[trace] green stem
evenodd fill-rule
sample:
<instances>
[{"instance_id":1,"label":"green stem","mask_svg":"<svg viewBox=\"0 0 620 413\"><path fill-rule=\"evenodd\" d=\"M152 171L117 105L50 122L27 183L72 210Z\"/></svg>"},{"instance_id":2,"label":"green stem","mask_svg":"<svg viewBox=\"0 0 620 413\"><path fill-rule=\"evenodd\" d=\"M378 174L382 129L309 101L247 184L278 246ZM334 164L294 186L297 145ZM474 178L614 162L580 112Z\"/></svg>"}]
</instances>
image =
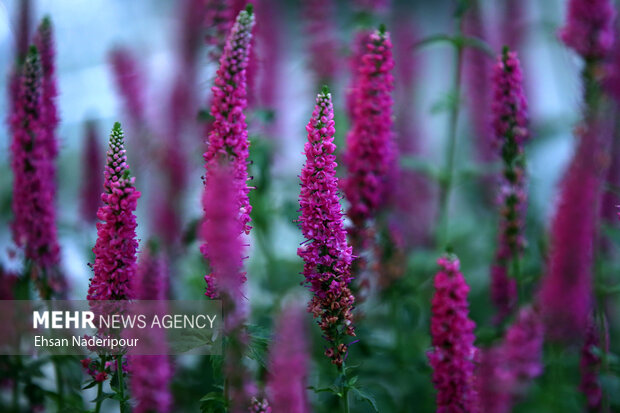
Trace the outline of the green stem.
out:
<instances>
[{"instance_id":1,"label":"green stem","mask_svg":"<svg viewBox=\"0 0 620 413\"><path fill-rule=\"evenodd\" d=\"M16 413L19 412L19 384L17 374L14 378L12 390L12 412Z\"/></svg>"},{"instance_id":2,"label":"green stem","mask_svg":"<svg viewBox=\"0 0 620 413\"><path fill-rule=\"evenodd\" d=\"M439 203L439 222L438 247L447 247L449 243L449 204L453 181L453 175L457 133L458 120L460 107L461 87L461 77L463 58L463 45L460 43L455 43L455 57L456 65L453 82L454 101L450 110L448 130L448 140L446 150L446 155L444 176L440 186ZM455 37L461 36L461 17L457 17L457 30Z\"/></svg>"},{"instance_id":3,"label":"green stem","mask_svg":"<svg viewBox=\"0 0 620 413\"><path fill-rule=\"evenodd\" d=\"M338 367L342 378L342 389L343 409L343 413L350 413L349 400L348 391L349 393L349 387L346 375L344 364L344 361L342 365L343 366Z\"/></svg>"},{"instance_id":4,"label":"green stem","mask_svg":"<svg viewBox=\"0 0 620 413\"><path fill-rule=\"evenodd\" d=\"M97 387L97 396L95 408L94 413L99 413L101 408L102 400L101 395L102 397L103 387L103 382L98 382Z\"/></svg>"},{"instance_id":5,"label":"green stem","mask_svg":"<svg viewBox=\"0 0 620 413\"><path fill-rule=\"evenodd\" d=\"M117 355L117 372L119 389L119 393L121 398L120 403L120 412L123 413L127 412L127 407L125 397L125 388L123 375L122 362L122 355Z\"/></svg>"}]
</instances>

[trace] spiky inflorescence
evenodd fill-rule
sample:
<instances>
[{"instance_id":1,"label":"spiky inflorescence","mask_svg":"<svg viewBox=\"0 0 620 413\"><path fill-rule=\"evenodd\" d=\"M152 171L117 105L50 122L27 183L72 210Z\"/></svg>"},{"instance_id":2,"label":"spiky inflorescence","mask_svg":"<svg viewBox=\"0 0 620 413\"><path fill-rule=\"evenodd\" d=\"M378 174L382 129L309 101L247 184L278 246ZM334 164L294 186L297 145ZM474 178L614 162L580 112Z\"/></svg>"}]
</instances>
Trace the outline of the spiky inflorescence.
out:
<instances>
[{"instance_id":1,"label":"spiky inflorescence","mask_svg":"<svg viewBox=\"0 0 620 413\"><path fill-rule=\"evenodd\" d=\"M548 257L546 274L542 280L539 301L547 333L551 339L569 341L579 340L585 334L588 316L591 311L593 250L597 212L598 214L597 199L600 188L600 179L597 167L597 152L601 146L594 144L599 139L602 132L601 127L591 126L587 129L579 132L579 142L572 160L567 168L561 184L559 198L550 231L550 248Z\"/></svg>"},{"instance_id":2,"label":"spiky inflorescence","mask_svg":"<svg viewBox=\"0 0 620 413\"><path fill-rule=\"evenodd\" d=\"M131 372L129 386L132 396L136 401L133 411L137 413L157 412L166 413L172 410L172 396L170 390L170 385L173 374L170 356L162 355L133 355L128 357L128 365ZM135 298L139 300L168 300L168 282L169 272L165 256L157 251L155 246L151 243L146 251L142 252L135 277L132 281L132 286ZM167 354L167 344L164 330L158 329L152 329L146 338L152 351L158 350L158 354ZM165 311L166 303L162 301L159 307L162 315Z\"/></svg>"},{"instance_id":3,"label":"spiky inflorescence","mask_svg":"<svg viewBox=\"0 0 620 413\"><path fill-rule=\"evenodd\" d=\"M95 121L88 121L85 125L85 141L82 154L82 172L81 201L81 214L83 219L89 223L94 223L97 218L97 211L101 204L101 187L102 183L100 167L102 161L104 160L101 146L98 139Z\"/></svg>"},{"instance_id":4,"label":"spiky inflorescence","mask_svg":"<svg viewBox=\"0 0 620 413\"><path fill-rule=\"evenodd\" d=\"M543 372L542 355L543 343L544 339L543 326L538 312L531 307L524 307L518 314L514 322L509 328L500 344L483 352L481 364L477 372L477 382L482 412L507 413L511 411L514 404L525 392L533 379L539 376Z\"/></svg>"},{"instance_id":5,"label":"spiky inflorescence","mask_svg":"<svg viewBox=\"0 0 620 413\"><path fill-rule=\"evenodd\" d=\"M586 396L587 400L588 409L593 412L601 411L602 393L602 387L599 379L599 375L602 362L601 352L607 352L608 334L606 320L603 324L604 344L602 347L600 337L595 320L590 317L583 346L581 350L580 370L581 374L581 379L579 387L580 391Z\"/></svg>"},{"instance_id":6,"label":"spiky inflorescence","mask_svg":"<svg viewBox=\"0 0 620 413\"><path fill-rule=\"evenodd\" d=\"M330 346L325 353L337 365L341 365L348 348L343 341L346 335L355 336L351 311L355 300L348 287L352 277L350 271L352 260L352 248L347 244L338 192L338 181L336 173L333 108L330 94L325 90L318 95L312 116L306 128L308 139L305 145L306 162L301 172L300 213L299 223L306 243L298 249L298 254L304 261L303 275L313 295L308 308L317 320Z\"/></svg>"},{"instance_id":7,"label":"spiky inflorescence","mask_svg":"<svg viewBox=\"0 0 620 413\"><path fill-rule=\"evenodd\" d=\"M605 57L612 48L614 40L614 33L613 26L615 15L615 11L612 0L570 0L568 7L568 11L566 24L559 32L560 39L569 47L573 49L584 58L589 59L600 59Z\"/></svg>"},{"instance_id":8,"label":"spiky inflorescence","mask_svg":"<svg viewBox=\"0 0 620 413\"><path fill-rule=\"evenodd\" d=\"M352 127L347 136L347 147L343 158L347 168L347 175L342 184L345 195L350 204L347 213L353 224L353 238L363 238L362 234L369 222L384 204L389 193L388 183L395 156L393 141L392 99L393 81L392 70L394 63L392 56L392 45L389 33L379 30L369 35L366 39L360 65L357 69L357 83L353 90L354 102Z\"/></svg>"},{"instance_id":9,"label":"spiky inflorescence","mask_svg":"<svg viewBox=\"0 0 620 413\"><path fill-rule=\"evenodd\" d=\"M122 48L117 48L110 52L109 59L113 73L116 85L122 98L125 109L128 114L128 118L131 122L131 126L135 128L141 128L145 120L145 98L144 93L145 89L143 76L136 57L128 49Z\"/></svg>"},{"instance_id":10,"label":"spiky inflorescence","mask_svg":"<svg viewBox=\"0 0 620 413\"><path fill-rule=\"evenodd\" d=\"M356 31L351 44L350 56L348 58L348 63L350 74L349 86L347 87L346 98L346 112L351 122L355 116L355 110L357 103L357 87L359 82L360 74L359 69L362 64L362 59L365 53L365 46L369 37L372 32L366 29Z\"/></svg>"},{"instance_id":11,"label":"spiky inflorescence","mask_svg":"<svg viewBox=\"0 0 620 413\"><path fill-rule=\"evenodd\" d=\"M493 127L496 139L495 143L498 148L504 165L500 181L499 202L501 210L498 247L491 271L491 284L492 300L498 310L496 321L501 321L512 312L517 301L516 274L509 278L509 269L517 267L525 245L524 228L527 200L525 176L525 164L524 145L529 137L527 103L524 92L520 64L516 53L505 48L499 57L493 71Z\"/></svg>"},{"instance_id":12,"label":"spiky inflorescence","mask_svg":"<svg viewBox=\"0 0 620 413\"><path fill-rule=\"evenodd\" d=\"M243 355L247 346L247 333L244 327L246 306L243 285L246 276L243 271L244 243L239 232L237 193L230 163L223 162L211 164L211 177L206 186L203 198L204 220L201 230L201 237L205 242L200 249L208 261L212 272L205 278L207 285L206 296L221 297L225 320L224 329L228 339L225 356L224 373L227 378L231 413L246 412L250 406L251 394L249 376L242 363Z\"/></svg>"},{"instance_id":13,"label":"spiky inflorescence","mask_svg":"<svg viewBox=\"0 0 620 413\"><path fill-rule=\"evenodd\" d=\"M57 82L55 72L55 51L53 35L53 27L50 19L47 17L41 21L34 38L34 43L38 50L41 57L41 66L43 75L42 80L42 99L43 105L42 118L47 135L46 144L49 156L55 158L58 153L56 133L56 129L59 123L59 118L56 107L57 89Z\"/></svg>"},{"instance_id":14,"label":"spiky inflorescence","mask_svg":"<svg viewBox=\"0 0 620 413\"><path fill-rule=\"evenodd\" d=\"M243 301L242 286L246 279L243 270L243 251L245 246L239 231L238 215L237 210L238 200L234 185L234 178L225 176L232 173L232 167L224 162L210 165L210 179L206 186L203 198L204 220L201 232L204 243L201 247L201 251L210 264L211 273L204 277L207 285L206 295L213 299L223 294L235 304Z\"/></svg>"},{"instance_id":15,"label":"spiky inflorescence","mask_svg":"<svg viewBox=\"0 0 620 413\"><path fill-rule=\"evenodd\" d=\"M445 256L437 260L440 268L434 279L435 292L432 299L431 333L432 343L432 349L428 354L429 361L433 371L433 383L437 392L436 400L438 412L474 412L478 410L478 399L475 385L474 368L474 360L477 350L474 346L475 337L474 333L475 323L468 317L469 305L467 299L469 288L460 270L458 258Z\"/></svg>"},{"instance_id":16,"label":"spiky inflorescence","mask_svg":"<svg viewBox=\"0 0 620 413\"><path fill-rule=\"evenodd\" d=\"M209 185L210 175L210 170L214 164L219 164L223 158L232 165L234 178L233 184L238 191L235 203L238 207L239 221L239 232L250 233L250 217L251 207L249 200L248 174L247 169L249 150L248 132L244 111L247 106L246 91L246 72L254 23L254 16L250 10L241 10L229 34L220 63L212 90L213 94L211 113L214 119L207 140L208 147L204 155L206 171L206 184Z\"/></svg>"},{"instance_id":17,"label":"spiky inflorescence","mask_svg":"<svg viewBox=\"0 0 620 413\"><path fill-rule=\"evenodd\" d=\"M55 202L55 172L54 157L50 151L49 128L46 121L42 90L42 76L41 61L36 48L32 47L27 56L19 77L14 104L9 119L12 136L11 147L11 167L14 175L12 205L14 217L12 224L13 239L17 245L24 248L26 258L31 260L41 268L48 269L59 263L59 247L57 238Z\"/></svg>"},{"instance_id":18,"label":"spiky inflorescence","mask_svg":"<svg viewBox=\"0 0 620 413\"><path fill-rule=\"evenodd\" d=\"M267 385L267 393L273 409L277 412L304 413L309 412L308 403L306 392L309 361L308 348L308 342L305 329L303 308L291 302L283 308L275 329L275 335L271 346Z\"/></svg>"},{"instance_id":19,"label":"spiky inflorescence","mask_svg":"<svg viewBox=\"0 0 620 413\"><path fill-rule=\"evenodd\" d=\"M104 174L104 191L101 197L103 204L98 210L97 217L101 222L97 222L97 240L93 250L95 257L93 268L94 274L90 281L87 300L121 300L134 298L131 283L136 271L136 253L138 246L138 242L136 238L136 218L134 214L140 194L135 187L135 178L130 177L124 145L124 138L120 123L116 122L111 132L106 164Z\"/></svg>"},{"instance_id":20,"label":"spiky inflorescence","mask_svg":"<svg viewBox=\"0 0 620 413\"><path fill-rule=\"evenodd\" d=\"M330 0L310 0L303 3L303 11L306 23L305 28L308 43L309 59L309 65L315 77L316 84L331 84L337 75L339 58L338 53L339 48L336 30L335 19L335 3Z\"/></svg>"}]
</instances>

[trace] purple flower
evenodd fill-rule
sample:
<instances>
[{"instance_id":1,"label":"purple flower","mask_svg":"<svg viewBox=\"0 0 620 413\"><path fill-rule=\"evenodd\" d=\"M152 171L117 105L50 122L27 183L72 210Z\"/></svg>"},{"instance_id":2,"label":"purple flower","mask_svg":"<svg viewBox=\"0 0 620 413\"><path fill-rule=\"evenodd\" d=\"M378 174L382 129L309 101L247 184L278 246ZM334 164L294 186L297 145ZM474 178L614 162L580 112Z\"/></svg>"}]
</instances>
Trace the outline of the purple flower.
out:
<instances>
[{"instance_id":1,"label":"purple flower","mask_svg":"<svg viewBox=\"0 0 620 413\"><path fill-rule=\"evenodd\" d=\"M84 220L89 223L94 223L97 218L97 211L101 204L101 194L100 190L102 183L100 170L100 166L104 158L98 139L96 124L92 121L85 123L85 141L82 156L82 177L83 177L81 189L81 213Z\"/></svg>"},{"instance_id":2,"label":"purple flower","mask_svg":"<svg viewBox=\"0 0 620 413\"><path fill-rule=\"evenodd\" d=\"M240 227L238 232L250 233L250 217L251 207L248 196L250 189L247 184L248 178L247 167L249 151L248 131L244 111L247 106L246 75L254 17L251 10L240 12L229 34L220 63L212 90L213 96L211 111L214 120L211 126L207 141L208 147L204 155L206 171L206 184L209 185L210 173L213 164L218 164L223 159L231 163L234 177L234 185L238 192L235 202L238 206Z\"/></svg>"},{"instance_id":3,"label":"purple flower","mask_svg":"<svg viewBox=\"0 0 620 413\"><path fill-rule=\"evenodd\" d=\"M533 379L541 375L543 371L542 352L544 338L542 321L537 311L531 307L521 309L512 325L508 328L502 341L494 347L483 352L481 365L477 375L478 386L482 411L496 413L510 412L515 402L526 392L527 388Z\"/></svg>"},{"instance_id":4,"label":"purple flower","mask_svg":"<svg viewBox=\"0 0 620 413\"><path fill-rule=\"evenodd\" d=\"M504 164L500 182L499 201L501 214L499 228L499 242L491 272L491 286L492 300L498 310L496 321L500 322L512 312L517 302L516 273L509 277L509 269L515 260L519 260L525 247L524 228L527 203L527 195L525 179L525 166L524 143L529 139L527 104L523 88L522 74L519 61L515 52L511 52L505 48L493 69L493 127L495 134L495 145Z\"/></svg>"},{"instance_id":5,"label":"purple flower","mask_svg":"<svg viewBox=\"0 0 620 413\"><path fill-rule=\"evenodd\" d=\"M548 258L546 275L542 280L539 302L547 333L551 339L571 341L583 337L586 331L588 316L591 311L593 248L598 209L597 204L600 187L600 179L596 155L603 130L600 126L590 125L587 130L580 131L579 144L572 160L567 169L561 185L559 197L550 232L550 247Z\"/></svg>"},{"instance_id":6,"label":"purple flower","mask_svg":"<svg viewBox=\"0 0 620 413\"><path fill-rule=\"evenodd\" d=\"M12 137L10 148L11 152L11 167L14 175L12 205L14 217L12 224L13 239L18 246L24 248L26 258L32 260L42 269L52 268L59 263L59 247L57 238L55 200L55 154L50 151L52 135L46 118L42 90L43 77L40 57L36 48L32 47L26 58L19 75L19 81L16 85L16 94L9 120Z\"/></svg>"},{"instance_id":7,"label":"purple flower","mask_svg":"<svg viewBox=\"0 0 620 413\"><path fill-rule=\"evenodd\" d=\"M348 64L350 72L350 77L349 84L346 95L346 108L347 114L350 120L353 121L357 104L357 87L359 83L360 74L359 69L362 65L362 59L365 53L366 44L371 33L371 30L358 30L355 34L352 43Z\"/></svg>"},{"instance_id":8,"label":"purple flower","mask_svg":"<svg viewBox=\"0 0 620 413\"><path fill-rule=\"evenodd\" d=\"M351 312L354 302L354 298L349 289L351 278L352 248L347 245L340 202L336 173L333 108L330 94L325 90L318 95L312 116L306 128L308 139L305 145L306 162L301 172L301 190L299 198L301 215L299 221L303 236L307 241L298 250L298 254L304 261L303 275L313 295L308 308L318 322L325 338L331 344L325 354L337 365L342 365L343 357L347 351L347 347L343 340L346 335L355 336Z\"/></svg>"},{"instance_id":9,"label":"purple flower","mask_svg":"<svg viewBox=\"0 0 620 413\"><path fill-rule=\"evenodd\" d=\"M567 46L573 49L584 58L589 59L600 59L605 57L613 46L614 40L614 33L613 26L616 13L613 4L612 0L570 0L568 6L568 12L566 25L559 32L559 37Z\"/></svg>"},{"instance_id":10,"label":"purple flower","mask_svg":"<svg viewBox=\"0 0 620 413\"><path fill-rule=\"evenodd\" d=\"M17 56L16 56L18 63L22 63L27 54L30 42L30 36L32 20L32 0L24 0L19 3L18 22L17 26L16 47Z\"/></svg>"},{"instance_id":11,"label":"purple flower","mask_svg":"<svg viewBox=\"0 0 620 413\"><path fill-rule=\"evenodd\" d=\"M103 204L98 210L97 217L101 222L97 222L97 239L94 249L95 261L93 267L94 275L91 279L87 297L88 300L121 300L134 298L131 283L136 271L136 253L138 246L135 230L137 226L136 218L134 214L140 194L135 188L135 178L130 177L124 145L124 138L120 123L116 122L112 129L104 174L104 191L101 197Z\"/></svg>"},{"instance_id":12,"label":"purple flower","mask_svg":"<svg viewBox=\"0 0 620 413\"><path fill-rule=\"evenodd\" d=\"M580 391L586 396L589 411L601 411L602 389L599 379L600 368L602 363L602 360L598 351L608 352L608 345L609 340L606 320L604 323L604 344L602 347L600 341L600 335L595 320L591 317L589 320L584 343L581 352L580 368L581 374L581 381L579 387Z\"/></svg>"},{"instance_id":13,"label":"purple flower","mask_svg":"<svg viewBox=\"0 0 620 413\"><path fill-rule=\"evenodd\" d=\"M173 373L170 357L163 355L130 355L128 359L128 365L131 372L129 386L132 396L137 402L132 411L139 413L143 413L155 411L163 413L171 411L172 403L172 396L169 388ZM162 254L157 252L154 246L150 245L145 252L141 253L138 269L132 283L135 298L139 300L168 300L168 284L169 272L166 260ZM148 340L150 350L159 354L166 354L168 350L164 329L152 329L144 339ZM165 302L161 301L161 307L163 315L165 308Z\"/></svg>"},{"instance_id":14,"label":"purple flower","mask_svg":"<svg viewBox=\"0 0 620 413\"><path fill-rule=\"evenodd\" d=\"M236 311L242 308L242 304L245 298L242 290L243 284L246 279L243 269L244 249L244 242L239 231L238 214L237 210L238 200L238 194L235 188L230 164L222 162L210 164L210 179L206 186L203 198L204 220L201 230L201 236L204 242L200 250L209 263L211 271L205 278L207 285L206 295L212 298L223 296L225 306L229 305L228 311ZM227 321L233 322L232 315L227 315Z\"/></svg>"},{"instance_id":15,"label":"purple flower","mask_svg":"<svg viewBox=\"0 0 620 413\"><path fill-rule=\"evenodd\" d=\"M308 402L306 392L309 363L308 342L306 335L303 309L298 305L291 303L283 308L275 328L275 335L270 350L270 357L267 384L267 392L272 407L276 412L309 413Z\"/></svg>"},{"instance_id":16,"label":"purple flower","mask_svg":"<svg viewBox=\"0 0 620 413\"><path fill-rule=\"evenodd\" d=\"M432 378L436 391L437 412L474 412L478 410L478 399L474 381L474 360L477 350L474 346L475 338L474 334L475 324L469 317L469 305L467 299L469 288L459 268L459 259L446 256L438 259L439 270L434 279L435 292L432 299L431 333L432 349L428 354L429 361L433 371Z\"/></svg>"},{"instance_id":17,"label":"purple flower","mask_svg":"<svg viewBox=\"0 0 620 413\"><path fill-rule=\"evenodd\" d=\"M353 224L353 239L358 238L385 202L389 193L388 183L395 159L395 151L393 143L392 99L393 81L392 71L394 64L392 57L392 45L389 33L379 30L369 35L366 39L360 65L357 69L357 83L353 90L354 98L354 109L351 129L346 137L347 147L343 158L347 168L347 175L342 184L345 195L350 205L347 213Z\"/></svg>"},{"instance_id":18,"label":"purple flower","mask_svg":"<svg viewBox=\"0 0 620 413\"><path fill-rule=\"evenodd\" d=\"M117 48L110 53L109 58L111 64L116 85L120 93L132 127L139 130L144 124L145 120L145 99L144 92L145 90L144 79L142 75L143 71L139 66L137 59L128 49L122 48Z\"/></svg>"},{"instance_id":19,"label":"purple flower","mask_svg":"<svg viewBox=\"0 0 620 413\"><path fill-rule=\"evenodd\" d=\"M308 0L303 3L303 11L306 21L305 30L308 43L309 61L309 65L316 79L314 80L319 84L331 84L337 75L339 58L339 48L336 30L335 17L336 17L335 4L332 0Z\"/></svg>"}]
</instances>

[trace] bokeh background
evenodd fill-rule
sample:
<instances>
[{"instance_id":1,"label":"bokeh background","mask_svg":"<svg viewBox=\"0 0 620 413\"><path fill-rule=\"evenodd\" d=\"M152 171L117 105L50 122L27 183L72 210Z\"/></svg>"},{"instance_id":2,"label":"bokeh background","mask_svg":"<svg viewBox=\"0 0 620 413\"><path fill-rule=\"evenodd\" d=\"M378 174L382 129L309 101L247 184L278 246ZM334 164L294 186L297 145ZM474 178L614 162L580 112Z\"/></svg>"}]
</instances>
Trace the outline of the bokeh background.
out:
<instances>
[{"instance_id":1,"label":"bokeh background","mask_svg":"<svg viewBox=\"0 0 620 413\"><path fill-rule=\"evenodd\" d=\"M186 10L192 1L138 0L32 0L31 20L33 25L49 14L55 27L60 114L57 206L63 270L71 285L70 299L85 299L96 232L94 226L81 219L80 202L86 166L82 160L86 142L86 122L93 122L102 148L114 121L123 122L129 147L129 160L138 188L143 194L138 207L138 233L142 247L161 230L157 206L170 203L170 182L161 160L168 158L172 90L182 68L192 67L190 105L174 154L182 159L184 173L173 206L178 216L177 235L180 241L169 249L172 297L192 299L203 297L205 268L194 231L201 216L202 162L210 88L217 66L203 40L207 27L197 28L198 40L186 67L181 63L185 37L190 29ZM252 192L254 226L247 264L253 342L249 363L259 379L263 378L272 321L284 300L307 299L296 249L303 240L297 225L298 174L302 167L305 130L321 82L311 68L320 58L309 53L306 1L258 0L256 45L256 82L248 115L252 144L250 173L257 189ZM525 269L533 286L543 273L548 228L554 209L558 182L574 150L573 130L581 116L581 59L557 40L557 30L565 20L566 0L525 0L518 2L518 14L508 11L508 2L481 0L478 4L484 31L478 34L495 53L500 50L509 27L517 32L515 48L521 58L529 107L532 137L526 148L529 196ZM455 2L447 0L423 1L392 1L387 9L363 13L345 0L336 2L329 22L337 47L337 68L329 83L336 105L337 142L342 150L349 125L344 103L351 71L348 60L355 30L385 23L395 45L396 66L412 72L412 88L400 88L397 74L395 97L395 121L407 123L410 135L397 138L415 141L416 152L401 157L401 167L432 175L443 168L455 65L453 48L447 43L438 42L416 47L419 41L433 35L455 33ZM437 191L428 177L429 192L416 201L430 208L419 219L429 222L429 233L414 240L394 279L374 292L358 309L365 315L358 327L359 342L352 347L351 357L366 391L372 393L381 412L422 412L434 410L434 396L426 354L430 344L428 321L436 256L441 252L432 243ZM470 93L485 74L468 63L472 59L466 51L458 130L455 191L450 205L452 244L471 289L471 318L476 321L479 345L486 345L496 339L489 296L489 268L496 244L497 209L493 202L493 174L499 171L498 161L481 162L478 153L481 138L475 120L482 108L474 103ZM583 411L583 396L576 391L578 380L578 352L555 349L547 353L545 374L537 380L515 411ZM198 401L215 383L209 358L178 358L173 390L178 411L198 411ZM5 121L0 129L0 261L5 268L20 271L20 256L12 245L9 228L11 188L8 129ZM7 118L7 78L15 55L17 17L21 1L0 1L0 115ZM140 125L130 116L111 63L112 50L126 49L138 64L129 76L143 85L140 91L144 112ZM315 355L309 385L318 387L331 377L330 364L321 356L322 346L316 327L308 320ZM613 405L620 410L620 383L612 370L604 372L604 385ZM334 398L323 393L310 395L316 412L334 412ZM612 349L614 354L617 319L612 295L609 313ZM620 236L613 222L603 228L616 246ZM604 264L610 280L616 277L618 264L612 258ZM353 411L373 411L369 405L358 400ZM41 379L42 388L51 385L49 379Z\"/></svg>"}]
</instances>

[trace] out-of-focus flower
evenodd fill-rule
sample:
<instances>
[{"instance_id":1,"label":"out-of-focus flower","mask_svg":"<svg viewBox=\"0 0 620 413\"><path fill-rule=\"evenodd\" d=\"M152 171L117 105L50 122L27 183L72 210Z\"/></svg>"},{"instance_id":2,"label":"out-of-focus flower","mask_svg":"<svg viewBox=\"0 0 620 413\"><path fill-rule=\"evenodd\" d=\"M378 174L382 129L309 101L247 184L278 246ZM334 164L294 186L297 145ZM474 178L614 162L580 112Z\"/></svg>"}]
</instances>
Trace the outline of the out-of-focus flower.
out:
<instances>
[{"instance_id":1,"label":"out-of-focus flower","mask_svg":"<svg viewBox=\"0 0 620 413\"><path fill-rule=\"evenodd\" d=\"M511 413L514 404L526 391L533 379L541 375L543 371L542 350L544 338L542 321L537 311L531 307L524 307L518 314L513 324L508 328L502 341L496 346L482 352L481 362L477 375L477 382L482 412L499 413Z\"/></svg>"},{"instance_id":2,"label":"out-of-focus flower","mask_svg":"<svg viewBox=\"0 0 620 413\"><path fill-rule=\"evenodd\" d=\"M172 405L172 396L169 388L173 373L170 358L164 355L133 355L128 357L128 365L130 372L129 388L133 397L137 402L132 411L138 413L145 413L155 411L163 413L170 412ZM166 300L168 296L168 284L169 272L165 257L152 244L141 254L136 275L132 283L135 298L139 300ZM150 351L166 354L168 349L164 330L158 329L151 329L146 339L148 340ZM160 306L163 315L166 303L162 301Z\"/></svg>"},{"instance_id":3,"label":"out-of-focus flower","mask_svg":"<svg viewBox=\"0 0 620 413\"><path fill-rule=\"evenodd\" d=\"M475 337L474 332L475 324L469 317L469 306L467 298L469 287L460 271L458 258L445 256L437 260L440 268L434 279L435 292L432 299L431 333L432 349L428 354L429 361L433 371L432 381L437 392L436 398L437 412L473 412L478 411L478 396L476 391L474 371L475 367L474 362L477 350L474 346Z\"/></svg>"},{"instance_id":4,"label":"out-of-focus flower","mask_svg":"<svg viewBox=\"0 0 620 413\"><path fill-rule=\"evenodd\" d=\"M580 362L581 380L579 387L580 391L586 396L588 407L590 411L600 411L602 398L602 388L599 378L599 374L602 361L600 354L597 350L606 352L608 351L607 344L609 340L606 321L604 324L604 341L605 345L601 346L600 339L600 335L595 320L590 317L583 346L581 350L581 358Z\"/></svg>"},{"instance_id":5,"label":"out-of-focus flower","mask_svg":"<svg viewBox=\"0 0 620 413\"><path fill-rule=\"evenodd\" d=\"M308 342L305 329L303 308L298 305L291 303L284 307L276 325L274 339L271 346L267 385L267 392L272 408L277 412L305 413L309 412L308 403L306 392L309 361Z\"/></svg>"},{"instance_id":6,"label":"out-of-focus flower","mask_svg":"<svg viewBox=\"0 0 620 413\"><path fill-rule=\"evenodd\" d=\"M265 399L252 398L251 405L249 412L252 413L272 413L272 409L267 400Z\"/></svg>"},{"instance_id":7,"label":"out-of-focus flower","mask_svg":"<svg viewBox=\"0 0 620 413\"><path fill-rule=\"evenodd\" d=\"M298 254L304 261L303 275L313 295L308 308L318 322L330 346L325 352L335 365L342 365L348 347L343 341L346 335L354 335L351 311L355 300L349 289L351 278L352 248L347 244L338 192L338 181L336 175L333 108L330 94L325 90L318 95L312 116L306 128L308 139L305 145L306 162L301 173L301 190L299 198L301 215L299 219L301 229L306 242L298 250Z\"/></svg>"},{"instance_id":8,"label":"out-of-focus flower","mask_svg":"<svg viewBox=\"0 0 620 413\"><path fill-rule=\"evenodd\" d=\"M206 7L205 26L208 30L205 40L207 45L211 47L209 54L210 58L214 61L219 61L226 42L226 37L232 24L233 14L229 0L216 0L206 2Z\"/></svg>"},{"instance_id":9,"label":"out-of-focus flower","mask_svg":"<svg viewBox=\"0 0 620 413\"><path fill-rule=\"evenodd\" d=\"M614 40L614 30L613 25L616 14L612 0L570 0L568 4L568 11L566 24L559 32L559 37L566 45L574 50L583 57L587 59L600 59L605 57L613 46Z\"/></svg>"},{"instance_id":10,"label":"out-of-focus flower","mask_svg":"<svg viewBox=\"0 0 620 413\"><path fill-rule=\"evenodd\" d=\"M145 87L143 73L138 63L137 59L128 49L122 48L118 48L111 51L109 58L111 64L116 85L123 100L123 103L132 127L138 130L144 126L145 120Z\"/></svg>"},{"instance_id":11,"label":"out-of-focus flower","mask_svg":"<svg viewBox=\"0 0 620 413\"><path fill-rule=\"evenodd\" d=\"M329 84L331 85L337 75L339 58L338 54L339 48L335 23L336 13L335 8L336 4L330 0L308 0L303 3L303 11L306 23L305 28L308 45L309 55L309 65L315 77L315 84Z\"/></svg>"},{"instance_id":12,"label":"out-of-focus flower","mask_svg":"<svg viewBox=\"0 0 620 413\"><path fill-rule=\"evenodd\" d=\"M601 180L597 164L597 155L604 130L600 125L591 125L578 133L579 142L572 160L567 169L562 182L558 201L550 232L550 246L546 274L542 281L539 299L540 308L548 335L551 339L569 341L578 340L586 334L588 316L591 311L593 250L597 213L597 198L599 194Z\"/></svg>"},{"instance_id":13,"label":"out-of-focus flower","mask_svg":"<svg viewBox=\"0 0 620 413\"><path fill-rule=\"evenodd\" d=\"M94 223L97 218L97 211L101 204L101 195L102 177L100 167L104 159L100 144L98 141L98 136L95 123L92 120L85 123L85 142L83 147L82 162L81 210L82 218L89 223Z\"/></svg>"},{"instance_id":14,"label":"out-of-focus flower","mask_svg":"<svg viewBox=\"0 0 620 413\"><path fill-rule=\"evenodd\" d=\"M492 300L498 310L496 321L501 321L511 313L517 302L516 274L509 278L509 269L514 268L515 260L519 260L525 246L524 229L527 200L524 145L529 137L527 103L523 88L522 74L517 54L505 48L499 57L493 71L493 127L495 134L495 143L504 165L500 181L499 202L501 210L499 229L499 242L491 272L491 284Z\"/></svg>"},{"instance_id":15,"label":"out-of-focus flower","mask_svg":"<svg viewBox=\"0 0 620 413\"><path fill-rule=\"evenodd\" d=\"M343 158L348 171L342 185L346 198L350 204L347 213L353 224L352 233L355 248L362 247L363 234L367 226L387 200L389 192L388 184L395 157L395 150L393 140L392 98L393 82L392 70L394 65L390 35L383 30L378 30L366 37L363 53L357 75L357 83L352 92L354 99L352 126L346 138L347 147Z\"/></svg>"},{"instance_id":16,"label":"out-of-focus flower","mask_svg":"<svg viewBox=\"0 0 620 413\"><path fill-rule=\"evenodd\" d=\"M112 129L104 174L104 191L101 197L103 204L98 210L97 217L101 222L97 222L97 240L93 250L95 257L93 268L94 274L90 281L87 300L121 300L134 298L131 283L136 271L136 253L138 246L135 232L137 225L135 211L140 194L135 187L135 178L130 177L124 145L124 138L120 123L116 122Z\"/></svg>"},{"instance_id":17,"label":"out-of-focus flower","mask_svg":"<svg viewBox=\"0 0 620 413\"><path fill-rule=\"evenodd\" d=\"M229 34L220 63L214 85L212 89L213 95L211 114L214 119L207 140L208 148L204 155L206 171L206 185L209 186L210 170L214 164L219 164L223 158L232 165L233 184L237 190L237 201L240 227L238 232L250 233L250 218L251 206L249 202L249 194L247 166L249 151L248 131L244 111L247 106L246 73L252 36L251 32L254 25L254 16L250 10L241 11Z\"/></svg>"},{"instance_id":18,"label":"out-of-focus flower","mask_svg":"<svg viewBox=\"0 0 620 413\"><path fill-rule=\"evenodd\" d=\"M364 12L371 13L384 12L388 10L390 5L390 0L353 0L353 7L359 10Z\"/></svg>"},{"instance_id":19,"label":"out-of-focus flower","mask_svg":"<svg viewBox=\"0 0 620 413\"><path fill-rule=\"evenodd\" d=\"M12 136L11 145L11 167L14 175L12 205L14 217L12 224L13 239L17 245L24 248L26 258L32 260L42 269L48 269L59 264L59 246L57 238L55 200L56 189L54 180L55 172L54 157L50 150L50 140L49 128L46 121L42 90L42 72L40 56L36 48L32 47L27 56L19 77L16 99L9 119Z\"/></svg>"}]
</instances>

